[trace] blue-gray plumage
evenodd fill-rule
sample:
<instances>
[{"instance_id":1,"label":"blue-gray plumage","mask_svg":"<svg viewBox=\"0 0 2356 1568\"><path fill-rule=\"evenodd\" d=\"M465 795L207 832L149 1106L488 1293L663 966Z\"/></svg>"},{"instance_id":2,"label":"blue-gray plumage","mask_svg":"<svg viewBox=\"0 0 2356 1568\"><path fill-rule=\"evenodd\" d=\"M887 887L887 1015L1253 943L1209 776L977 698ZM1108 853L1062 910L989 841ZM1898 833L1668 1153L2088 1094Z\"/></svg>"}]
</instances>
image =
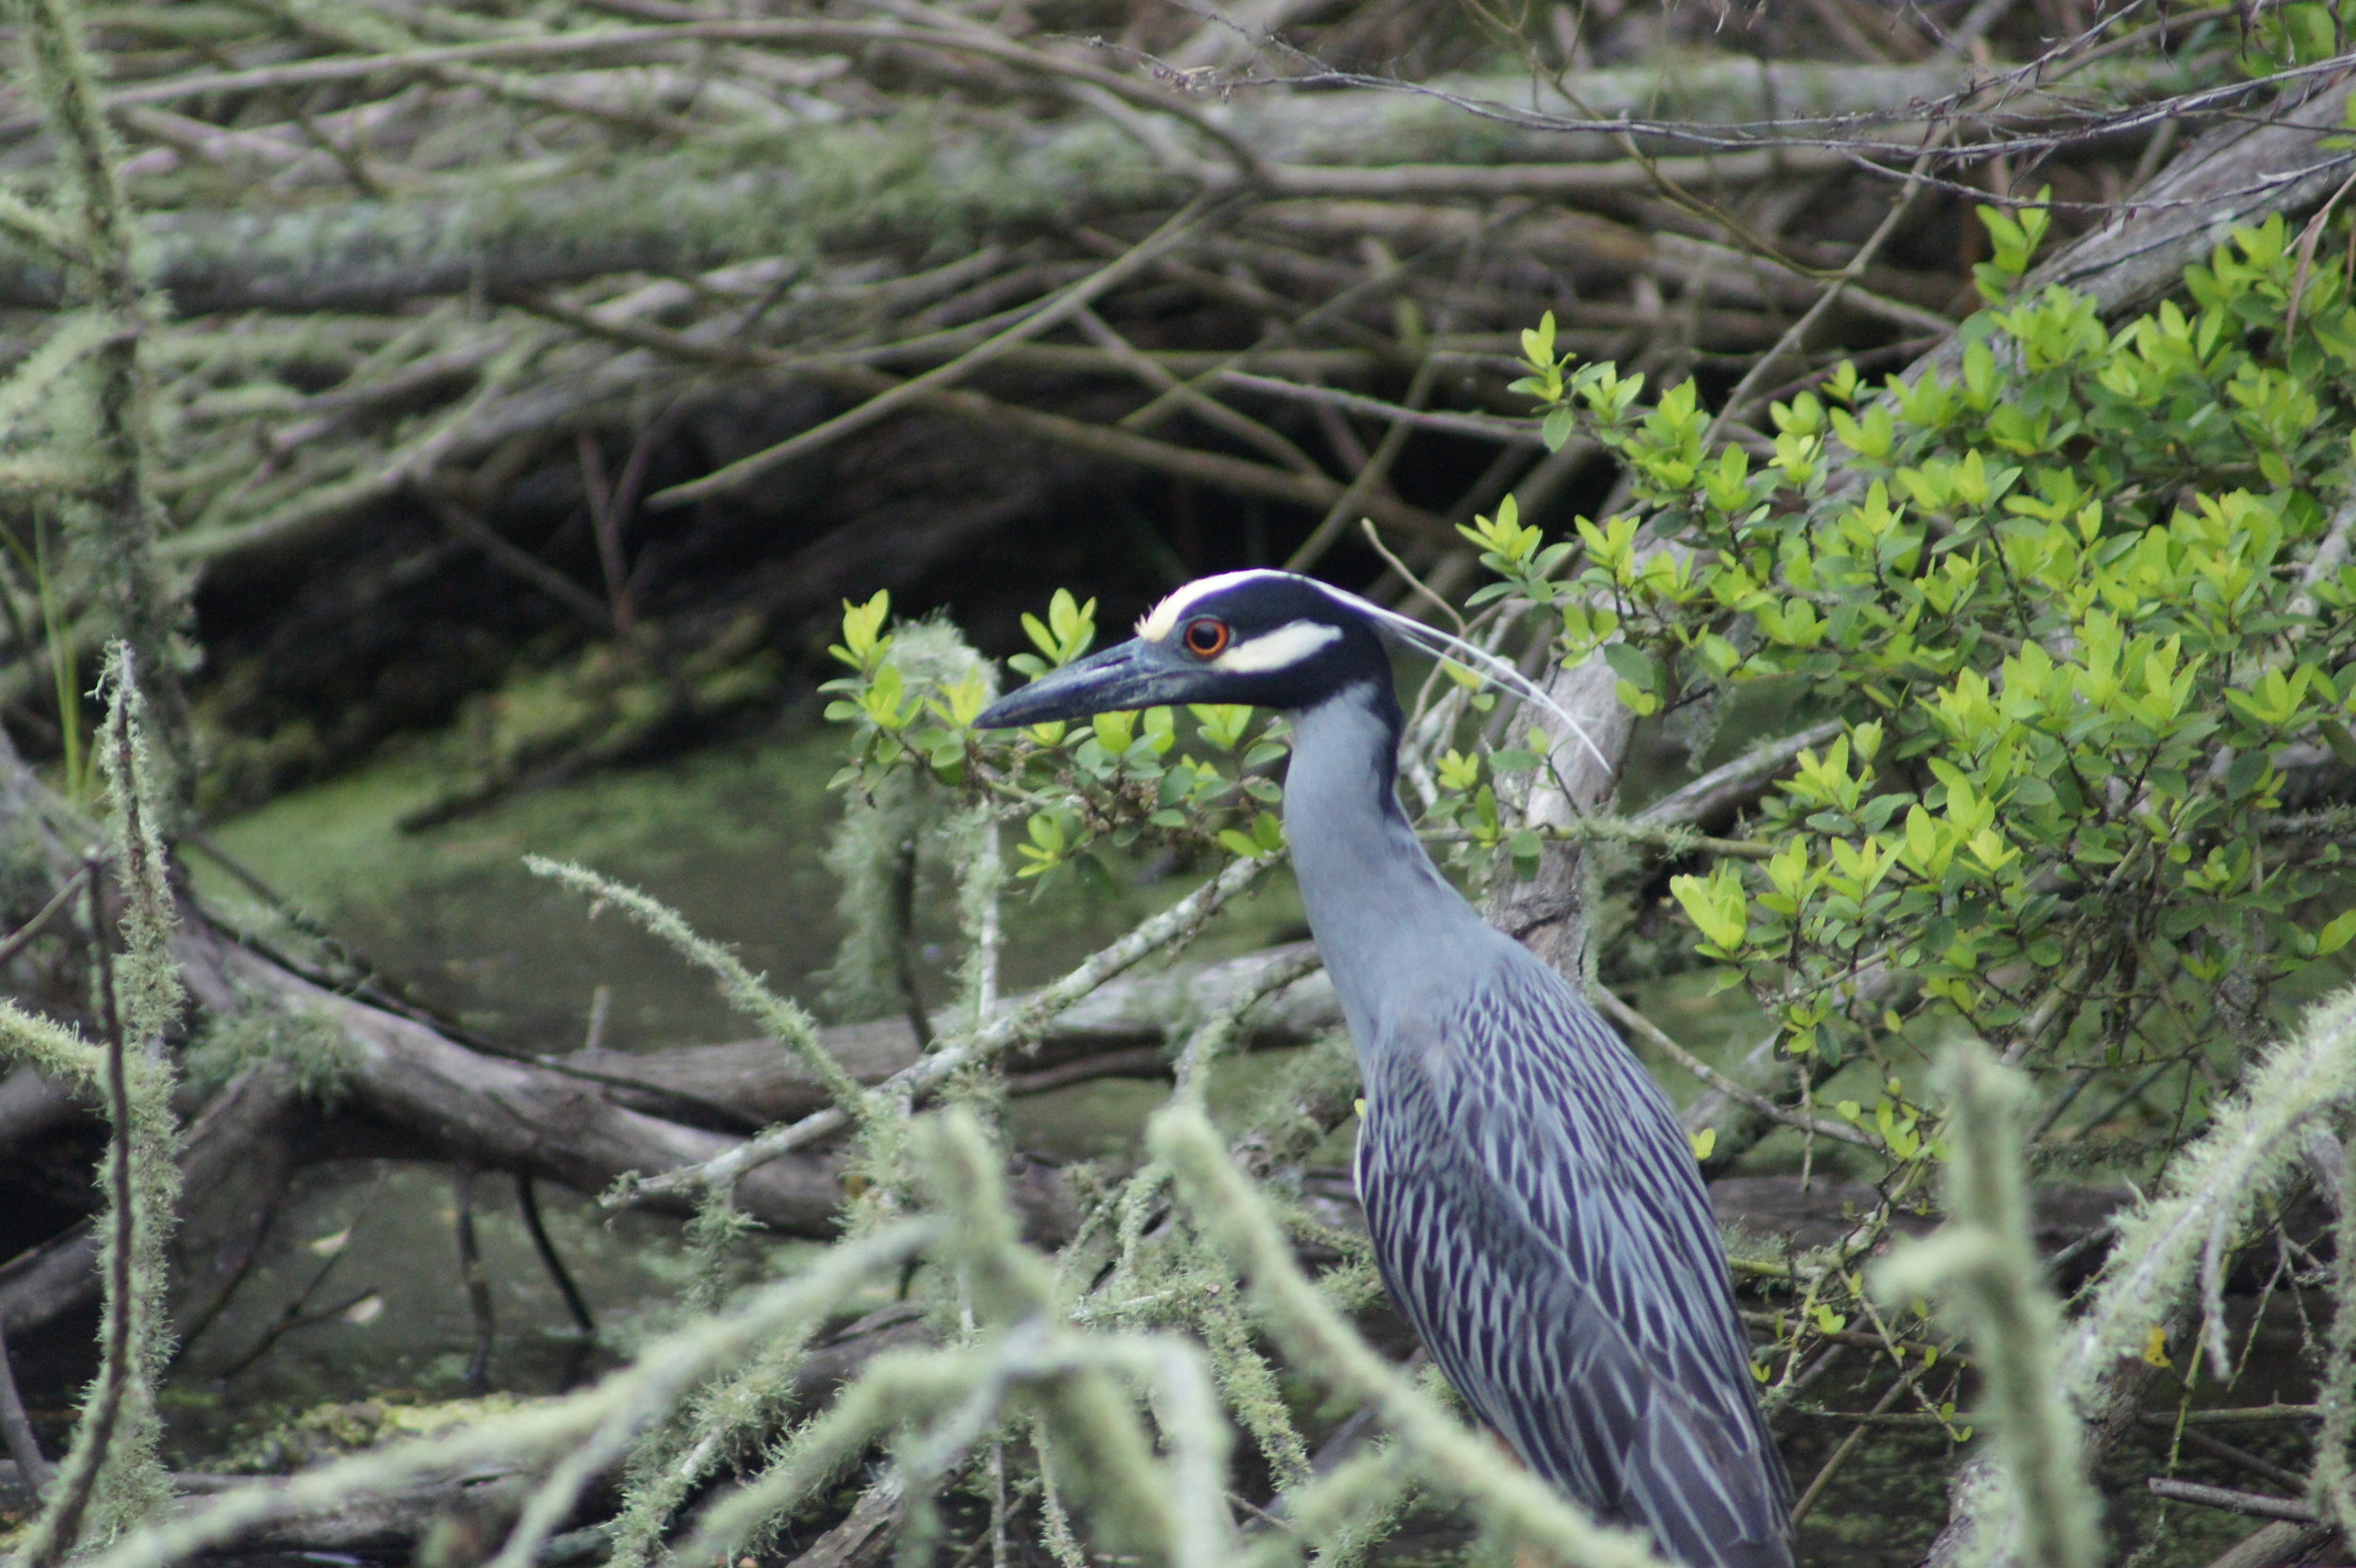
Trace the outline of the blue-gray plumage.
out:
<instances>
[{"instance_id":1,"label":"blue-gray plumage","mask_svg":"<svg viewBox=\"0 0 2356 1568\"><path fill-rule=\"evenodd\" d=\"M1432 865L1398 802L1395 775L1401 720L1375 607L1300 577L1251 571L1183 588L1139 624L1139 638L1041 678L982 714L983 725L1014 725L1167 702L1246 702L1287 710L1294 729L1284 816L1298 884L1358 1053L1367 1104L1358 1142L1358 1182L1379 1266L1395 1299L1452 1383L1530 1467L1607 1521L1647 1529L1662 1551L1692 1568L1789 1568L1791 1487L1760 1414L1719 1235L1687 1138L1664 1095L1620 1039L1561 976L1481 918Z\"/></svg>"}]
</instances>

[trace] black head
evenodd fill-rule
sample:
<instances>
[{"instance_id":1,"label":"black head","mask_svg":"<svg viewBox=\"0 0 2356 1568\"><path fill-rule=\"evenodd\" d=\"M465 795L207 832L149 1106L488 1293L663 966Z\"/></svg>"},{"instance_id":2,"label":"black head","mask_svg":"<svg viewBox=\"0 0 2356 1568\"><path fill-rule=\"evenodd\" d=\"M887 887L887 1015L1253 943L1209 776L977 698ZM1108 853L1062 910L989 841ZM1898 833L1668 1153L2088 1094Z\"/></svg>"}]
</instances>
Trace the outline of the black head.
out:
<instances>
[{"instance_id":1,"label":"black head","mask_svg":"<svg viewBox=\"0 0 2356 1568\"><path fill-rule=\"evenodd\" d=\"M1391 664L1368 605L1302 576L1255 569L1200 580L1174 592L1137 624L1137 637L1057 670L992 704L975 721L981 727L1003 727L1084 717L1103 712L1179 703L1244 704L1292 711L1315 707L1350 687L1369 683L1387 703L1391 693Z\"/></svg>"}]
</instances>

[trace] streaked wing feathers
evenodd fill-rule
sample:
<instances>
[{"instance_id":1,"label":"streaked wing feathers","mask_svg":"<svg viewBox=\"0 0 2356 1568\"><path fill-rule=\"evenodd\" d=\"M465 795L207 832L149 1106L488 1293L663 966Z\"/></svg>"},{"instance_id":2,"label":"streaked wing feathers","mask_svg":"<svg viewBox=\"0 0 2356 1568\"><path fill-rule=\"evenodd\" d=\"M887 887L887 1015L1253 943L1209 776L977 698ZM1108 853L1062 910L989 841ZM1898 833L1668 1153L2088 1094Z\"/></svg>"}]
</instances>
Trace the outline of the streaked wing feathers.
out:
<instances>
[{"instance_id":1,"label":"streaked wing feathers","mask_svg":"<svg viewBox=\"0 0 2356 1568\"><path fill-rule=\"evenodd\" d=\"M1664 1096L1626 1047L1549 970L1513 960L1422 1039L1387 1041L1360 1142L1359 1181L1378 1259L1394 1295L1448 1377L1531 1467L1608 1520L1649 1528L1662 1548L1693 1568L1786 1568L1791 1487L1756 1408L1745 1338L1733 1311L1721 1243L1687 1142Z\"/></svg>"}]
</instances>

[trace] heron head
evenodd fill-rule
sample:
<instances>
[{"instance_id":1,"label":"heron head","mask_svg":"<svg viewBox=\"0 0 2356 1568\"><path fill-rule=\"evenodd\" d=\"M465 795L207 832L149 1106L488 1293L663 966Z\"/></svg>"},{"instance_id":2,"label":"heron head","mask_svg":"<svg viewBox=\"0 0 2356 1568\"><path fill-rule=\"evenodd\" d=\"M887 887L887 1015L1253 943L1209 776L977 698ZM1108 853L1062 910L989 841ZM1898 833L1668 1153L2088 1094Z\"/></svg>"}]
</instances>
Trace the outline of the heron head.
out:
<instances>
[{"instance_id":1,"label":"heron head","mask_svg":"<svg viewBox=\"0 0 2356 1568\"><path fill-rule=\"evenodd\" d=\"M1251 570L1206 578L1176 590L1137 623L1136 638L1056 670L992 704L975 721L980 727L1003 727L1086 717L1094 713L1178 703L1244 704L1284 710L1309 709L1357 682L1390 680L1389 658L1362 602L1302 576L1272 570Z\"/></svg>"}]
</instances>

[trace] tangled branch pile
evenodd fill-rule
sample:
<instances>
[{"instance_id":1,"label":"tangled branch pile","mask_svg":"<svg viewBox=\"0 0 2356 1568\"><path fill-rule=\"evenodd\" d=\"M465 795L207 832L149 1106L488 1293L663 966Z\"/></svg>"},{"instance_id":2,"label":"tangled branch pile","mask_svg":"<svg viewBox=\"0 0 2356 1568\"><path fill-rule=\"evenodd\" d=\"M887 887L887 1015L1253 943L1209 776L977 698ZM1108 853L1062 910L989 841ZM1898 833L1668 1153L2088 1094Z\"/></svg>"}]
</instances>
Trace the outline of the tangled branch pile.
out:
<instances>
[{"instance_id":1,"label":"tangled branch pile","mask_svg":"<svg viewBox=\"0 0 2356 1568\"><path fill-rule=\"evenodd\" d=\"M1121 572L1137 596L1240 546L1268 558L1374 564L1342 526L1369 514L1419 569L1460 548L1453 528L1518 482L1528 511L1609 487L1608 468L1581 449L1544 465L1503 363L1520 329L1553 308L1567 345L1634 369L1738 379L1771 347L1761 394L1845 352L1894 368L1947 332L1976 252L1956 194L2054 187L2072 224L2090 220L2205 122L2327 79L2285 48L2286 80L2239 82L2241 36L2219 16L1924 10L1907 19L1833 0L1796 19L1639 9L1505 33L1477 14L1432 24L1400 4L1359 6L1287 33L1302 53L1250 50L1247 28L1172 8L1041 8L998 19L905 5L747 16L603 0L572 8L141 6L94 17L95 99L123 142L123 224L159 318L142 327L166 568L199 584L217 739L210 798L250 801L503 681L522 696L485 724L444 811L515 781L630 754L777 695L847 591L938 599L952 567L1016 580L1041 564L1006 536L1045 531L1064 557ZM28 536L7 567L11 650L0 703L39 735L101 639L94 568ZM25 223L0 253L0 291L24 353L75 273L71 254ZM62 169L22 78L0 111L15 174L37 193ZM2225 182L2262 210L2331 177L2263 157ZM88 351L52 342L44 384ZM1897 200L1909 217L1868 248Z\"/></svg>"}]
</instances>

